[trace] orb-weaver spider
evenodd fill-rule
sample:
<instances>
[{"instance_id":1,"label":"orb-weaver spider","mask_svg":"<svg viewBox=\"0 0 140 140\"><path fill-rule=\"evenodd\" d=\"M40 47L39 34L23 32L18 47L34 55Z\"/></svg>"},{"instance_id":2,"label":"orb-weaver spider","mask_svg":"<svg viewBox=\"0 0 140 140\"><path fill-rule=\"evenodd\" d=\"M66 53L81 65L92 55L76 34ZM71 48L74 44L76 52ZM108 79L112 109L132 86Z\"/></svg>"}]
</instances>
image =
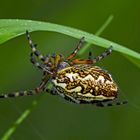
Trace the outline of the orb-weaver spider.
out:
<instances>
[{"instance_id":1,"label":"orb-weaver spider","mask_svg":"<svg viewBox=\"0 0 140 140\"><path fill-rule=\"evenodd\" d=\"M102 106L106 105L110 106L113 104L109 101L113 101L117 97L118 93L118 88L111 75L106 71L97 66L93 66L91 65L96 63L96 62L101 60L112 52L112 47L110 47L101 54L93 59L91 57L91 53L89 53L89 58L87 59L74 59L78 52L81 48L84 42L84 37L81 38L76 48L66 59L60 54L55 54L49 55L46 57L37 50L36 47L37 45L33 43L28 31L26 31L26 35L29 42L29 44L31 48L31 53L30 57L31 63L43 71L44 74L41 82L39 86L33 90L23 91L6 94L0 95L0 98L15 97L21 96L32 95L37 94L43 91L45 91L49 92L53 94L57 94L61 96L65 99L76 103L91 104L95 104L98 106ZM53 84L53 88L50 90L46 87L48 82L50 82ZM124 104L127 102L125 101L121 102L116 102L115 104L117 105Z\"/></svg>"}]
</instances>

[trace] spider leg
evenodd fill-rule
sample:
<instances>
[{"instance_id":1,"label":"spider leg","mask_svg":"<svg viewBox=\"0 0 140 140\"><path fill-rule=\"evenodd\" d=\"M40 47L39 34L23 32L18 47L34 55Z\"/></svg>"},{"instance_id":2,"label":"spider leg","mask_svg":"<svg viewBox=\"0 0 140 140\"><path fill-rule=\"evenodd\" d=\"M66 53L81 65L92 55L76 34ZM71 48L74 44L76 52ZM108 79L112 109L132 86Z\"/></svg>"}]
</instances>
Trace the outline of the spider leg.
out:
<instances>
[{"instance_id":1,"label":"spider leg","mask_svg":"<svg viewBox=\"0 0 140 140\"><path fill-rule=\"evenodd\" d=\"M90 50L88 57L89 60L92 60L92 52Z\"/></svg>"},{"instance_id":2,"label":"spider leg","mask_svg":"<svg viewBox=\"0 0 140 140\"><path fill-rule=\"evenodd\" d=\"M33 53L31 53L31 60L30 58L31 63L37 67L45 72L46 72L52 75L53 74L46 65L42 64L41 64L38 62L36 60L33 55Z\"/></svg>"},{"instance_id":3,"label":"spider leg","mask_svg":"<svg viewBox=\"0 0 140 140\"><path fill-rule=\"evenodd\" d=\"M36 57L37 56L38 59L42 61L48 63L45 61L47 61L46 57L42 54L36 49L37 44L34 44L28 31L26 31L26 35L30 46L32 51L32 55L33 53Z\"/></svg>"},{"instance_id":4,"label":"spider leg","mask_svg":"<svg viewBox=\"0 0 140 140\"><path fill-rule=\"evenodd\" d=\"M89 55L90 59L78 59L72 60L71 64L94 64L99 61L101 60L110 54L111 54L112 50L112 46L107 49L102 53L98 56L93 59L92 60L90 55L92 54Z\"/></svg>"},{"instance_id":5,"label":"spider leg","mask_svg":"<svg viewBox=\"0 0 140 140\"><path fill-rule=\"evenodd\" d=\"M46 92L47 92L53 95L58 95L58 93L53 87L52 89L46 88Z\"/></svg>"},{"instance_id":6,"label":"spider leg","mask_svg":"<svg viewBox=\"0 0 140 140\"><path fill-rule=\"evenodd\" d=\"M44 91L46 83L47 83L49 79L45 77L44 77L38 87L33 90L28 90L16 92L5 94L0 94L0 98L5 98L14 97L25 96L29 96L37 94L43 91Z\"/></svg>"},{"instance_id":7,"label":"spider leg","mask_svg":"<svg viewBox=\"0 0 140 140\"><path fill-rule=\"evenodd\" d=\"M97 62L95 60L87 59L75 59L70 62L72 64L70 65L79 64L93 64Z\"/></svg>"},{"instance_id":8,"label":"spider leg","mask_svg":"<svg viewBox=\"0 0 140 140\"><path fill-rule=\"evenodd\" d=\"M28 90L16 92L14 92L6 94L0 94L0 98L4 98L15 97L25 96L29 96L34 95L39 93L38 89L33 89L35 90ZM41 91L40 90L40 92L41 92Z\"/></svg>"},{"instance_id":9,"label":"spider leg","mask_svg":"<svg viewBox=\"0 0 140 140\"><path fill-rule=\"evenodd\" d=\"M96 62L101 60L112 53L112 48L114 47L111 46L108 48L102 53L98 56L93 59L97 61Z\"/></svg>"},{"instance_id":10,"label":"spider leg","mask_svg":"<svg viewBox=\"0 0 140 140\"><path fill-rule=\"evenodd\" d=\"M25 96L37 94L38 93L34 90L30 90L28 91L23 91L15 92L6 94L2 94L1 93L0 98L5 98L14 97Z\"/></svg>"},{"instance_id":11,"label":"spider leg","mask_svg":"<svg viewBox=\"0 0 140 140\"><path fill-rule=\"evenodd\" d=\"M94 105L101 107L111 106L120 105L127 104L129 102L127 101L116 101L114 102L98 102Z\"/></svg>"},{"instance_id":12,"label":"spider leg","mask_svg":"<svg viewBox=\"0 0 140 140\"><path fill-rule=\"evenodd\" d=\"M30 60L32 64L40 69L44 70L43 69L43 65L36 61L36 60L33 55L33 53L31 53L30 56Z\"/></svg>"},{"instance_id":13,"label":"spider leg","mask_svg":"<svg viewBox=\"0 0 140 140\"><path fill-rule=\"evenodd\" d=\"M72 59L76 56L78 52L81 48L84 42L84 37L82 37L79 42L76 48L67 58L67 60L71 60Z\"/></svg>"}]
</instances>

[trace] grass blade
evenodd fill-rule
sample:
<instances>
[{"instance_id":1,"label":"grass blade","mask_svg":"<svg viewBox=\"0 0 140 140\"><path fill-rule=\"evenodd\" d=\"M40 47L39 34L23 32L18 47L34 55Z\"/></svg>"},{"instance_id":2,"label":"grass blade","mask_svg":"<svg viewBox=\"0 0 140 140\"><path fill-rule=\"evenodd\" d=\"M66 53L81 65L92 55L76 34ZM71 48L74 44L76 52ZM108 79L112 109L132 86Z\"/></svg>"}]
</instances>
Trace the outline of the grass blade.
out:
<instances>
[{"instance_id":1,"label":"grass blade","mask_svg":"<svg viewBox=\"0 0 140 140\"><path fill-rule=\"evenodd\" d=\"M114 17L113 15L110 15L106 21L104 23L99 29L98 31L97 29L97 33L96 31L95 35L100 36L102 32L106 29L109 24L110 24ZM92 44L91 43L87 43L79 52L78 55L82 55Z\"/></svg>"},{"instance_id":2,"label":"grass blade","mask_svg":"<svg viewBox=\"0 0 140 140\"><path fill-rule=\"evenodd\" d=\"M107 48L112 45L114 50L127 56L131 57L133 60L133 63L137 58L137 65L140 65L140 55L139 53L125 47L116 43L103 38L97 36L80 30L69 27L64 26L47 22L34 21L30 20L14 19L1 19L0 22L0 44L3 43L8 40L15 37L25 33L26 30L33 31L49 31L61 33L79 39L83 36L84 36L86 41L89 43L106 48ZM136 59L133 59L134 57Z\"/></svg>"},{"instance_id":3,"label":"grass blade","mask_svg":"<svg viewBox=\"0 0 140 140\"><path fill-rule=\"evenodd\" d=\"M29 115L35 106L39 103L39 98L38 100L34 100L29 108L24 111L21 115L14 123L4 134L1 138L0 140L8 140L11 136L21 124Z\"/></svg>"},{"instance_id":4,"label":"grass blade","mask_svg":"<svg viewBox=\"0 0 140 140\"><path fill-rule=\"evenodd\" d=\"M101 34L107 27L112 21L114 17L113 15L110 15L103 25L101 27L95 34L95 35L100 36Z\"/></svg>"}]
</instances>

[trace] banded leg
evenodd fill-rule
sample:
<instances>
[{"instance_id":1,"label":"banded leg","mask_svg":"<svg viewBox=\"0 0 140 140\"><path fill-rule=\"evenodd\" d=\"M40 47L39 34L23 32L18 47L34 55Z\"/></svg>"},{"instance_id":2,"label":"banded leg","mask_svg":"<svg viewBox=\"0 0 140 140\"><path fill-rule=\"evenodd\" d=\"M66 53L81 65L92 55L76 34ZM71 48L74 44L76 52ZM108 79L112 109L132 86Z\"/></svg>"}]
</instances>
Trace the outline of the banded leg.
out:
<instances>
[{"instance_id":1,"label":"banded leg","mask_svg":"<svg viewBox=\"0 0 140 140\"><path fill-rule=\"evenodd\" d=\"M49 69L49 67L45 66L47 65L41 64L39 62L38 63L31 52L31 60L30 58L31 63L37 67L45 72L46 72L52 75L53 74Z\"/></svg>"},{"instance_id":2,"label":"banded leg","mask_svg":"<svg viewBox=\"0 0 140 140\"><path fill-rule=\"evenodd\" d=\"M72 60L72 62L71 62L72 64L94 64L109 55L109 54L111 54L112 51L112 46L110 47L102 53L102 54L94 58L94 59L91 59L91 56L90 56L90 59L75 59L75 60ZM91 55L91 54L90 54Z\"/></svg>"},{"instance_id":3,"label":"banded leg","mask_svg":"<svg viewBox=\"0 0 140 140\"><path fill-rule=\"evenodd\" d=\"M0 94L0 98L16 97L25 96L29 96L37 94L43 91L44 91L46 83L47 83L49 79L48 79L45 77L44 77L38 87L33 90L31 90L25 91L27 90L23 91L16 92L5 94Z\"/></svg>"},{"instance_id":4,"label":"banded leg","mask_svg":"<svg viewBox=\"0 0 140 140\"><path fill-rule=\"evenodd\" d=\"M58 91L54 86L52 89L48 89L47 87L46 92L47 92L53 95L58 95L65 99L66 100L70 102L77 103L78 105L80 101L71 97L71 96L65 94L60 92L61 91Z\"/></svg>"},{"instance_id":5,"label":"banded leg","mask_svg":"<svg viewBox=\"0 0 140 140\"><path fill-rule=\"evenodd\" d=\"M102 53L98 56L93 59L97 61L96 62L101 60L112 53L112 48L114 47L111 46L108 48Z\"/></svg>"},{"instance_id":6,"label":"banded leg","mask_svg":"<svg viewBox=\"0 0 140 140\"><path fill-rule=\"evenodd\" d=\"M31 53L30 56L30 60L32 64L40 69L44 70L43 69L42 63L41 65L39 62L37 62L33 55L33 53Z\"/></svg>"},{"instance_id":7,"label":"banded leg","mask_svg":"<svg viewBox=\"0 0 140 140\"><path fill-rule=\"evenodd\" d=\"M42 56L44 55L40 53L36 48L37 44L34 44L32 40L28 31L26 31L26 35L30 46L33 54L36 56L37 56L38 59L44 62L46 61L46 57L44 56Z\"/></svg>"},{"instance_id":8,"label":"banded leg","mask_svg":"<svg viewBox=\"0 0 140 140\"><path fill-rule=\"evenodd\" d=\"M118 101L114 102L99 102L95 104L96 106L101 107L111 106L120 105L127 104L129 102L127 101Z\"/></svg>"},{"instance_id":9,"label":"banded leg","mask_svg":"<svg viewBox=\"0 0 140 140\"><path fill-rule=\"evenodd\" d=\"M113 106L126 104L129 102L127 101L107 101L109 100L101 101L94 101L88 102L81 100L80 99L80 104L92 104L97 106L98 107L102 107Z\"/></svg>"},{"instance_id":10,"label":"banded leg","mask_svg":"<svg viewBox=\"0 0 140 140\"><path fill-rule=\"evenodd\" d=\"M38 92L35 91L37 90L31 90L27 91L22 91L10 93L6 94L2 94L2 96L0 93L0 98L5 98L14 97L25 96L29 96L37 94Z\"/></svg>"},{"instance_id":11,"label":"banded leg","mask_svg":"<svg viewBox=\"0 0 140 140\"><path fill-rule=\"evenodd\" d=\"M79 42L76 48L67 58L67 60L69 60L73 59L81 48L84 42L84 37L82 37Z\"/></svg>"},{"instance_id":12,"label":"banded leg","mask_svg":"<svg viewBox=\"0 0 140 140\"><path fill-rule=\"evenodd\" d=\"M46 90L44 90L52 95L58 95L57 91L56 90L55 91L53 87L53 89L46 88Z\"/></svg>"},{"instance_id":13,"label":"banded leg","mask_svg":"<svg viewBox=\"0 0 140 140\"><path fill-rule=\"evenodd\" d=\"M72 66L74 64L93 64L97 62L95 60L87 59L75 59L71 61Z\"/></svg>"}]
</instances>

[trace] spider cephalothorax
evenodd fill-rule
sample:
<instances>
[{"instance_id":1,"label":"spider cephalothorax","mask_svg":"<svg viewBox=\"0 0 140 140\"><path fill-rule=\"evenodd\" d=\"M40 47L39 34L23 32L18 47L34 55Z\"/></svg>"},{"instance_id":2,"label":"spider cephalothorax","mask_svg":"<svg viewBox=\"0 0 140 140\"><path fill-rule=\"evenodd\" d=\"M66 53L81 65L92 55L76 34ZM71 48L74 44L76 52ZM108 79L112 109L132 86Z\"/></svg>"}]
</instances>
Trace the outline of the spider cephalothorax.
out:
<instances>
[{"instance_id":1,"label":"spider cephalothorax","mask_svg":"<svg viewBox=\"0 0 140 140\"><path fill-rule=\"evenodd\" d=\"M93 59L91 57L91 53L89 53L89 58L87 59L74 59L76 55L80 49L84 41L84 37L82 37L77 46L75 50L66 58L64 58L64 56L60 54L54 54L46 56L42 54L36 49L36 45L33 43L28 31L26 31L26 35L28 39L32 51L31 54L31 62L37 67L43 71L43 77L41 82L38 87L33 90L16 92L2 95L0 95L0 98L13 97L29 95L31 95L45 91L49 92L53 94L60 95L67 100L77 103L82 103L95 104L98 106L102 106L106 105L110 106L113 104L109 102L112 101L117 98L118 92L118 88L112 77L108 72L104 70L99 67L91 65L99 61L108 55L112 52L112 47L110 47L101 54ZM47 83L50 82L53 84L53 88L50 91L47 87ZM127 102L125 101L123 102L116 102L117 105L124 104Z\"/></svg>"}]
</instances>

